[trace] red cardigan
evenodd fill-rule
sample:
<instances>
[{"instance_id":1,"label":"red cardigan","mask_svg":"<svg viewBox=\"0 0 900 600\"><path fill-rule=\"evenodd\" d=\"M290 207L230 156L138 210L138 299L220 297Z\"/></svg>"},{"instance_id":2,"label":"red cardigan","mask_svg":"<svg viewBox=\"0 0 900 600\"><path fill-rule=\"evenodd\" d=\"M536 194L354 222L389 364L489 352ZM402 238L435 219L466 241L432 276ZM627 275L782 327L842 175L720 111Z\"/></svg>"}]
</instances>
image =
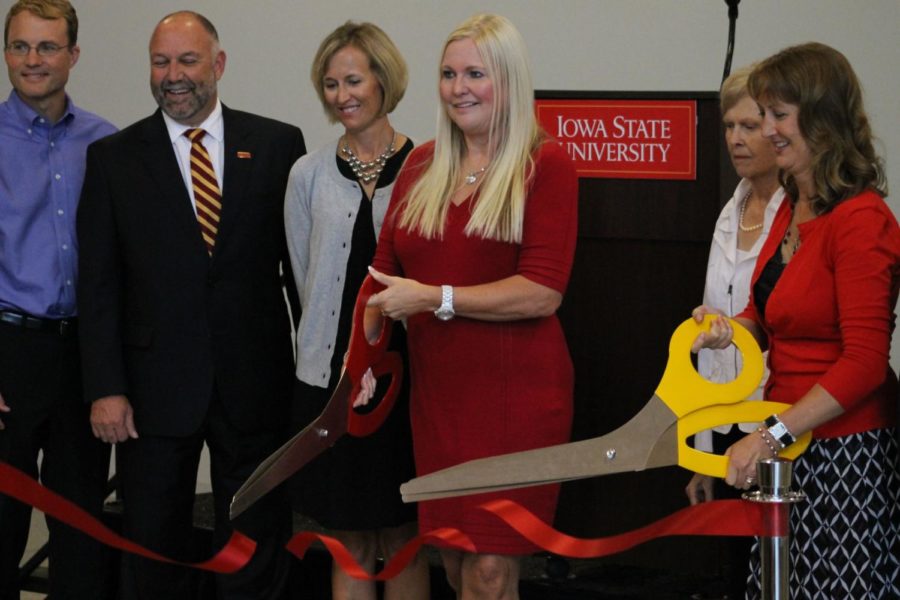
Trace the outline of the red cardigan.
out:
<instances>
[{"instance_id":1,"label":"red cardigan","mask_svg":"<svg viewBox=\"0 0 900 600\"><path fill-rule=\"evenodd\" d=\"M900 227L882 197L869 190L837 205L831 212L799 225L801 246L783 272L766 304L765 320L761 320L751 294L747 308L739 316L753 320L761 326L767 337L771 375L766 387L766 399L794 404L817 383L834 396L847 412L815 429L814 436L818 438L834 437L895 425L897 418L898 382L888 363L900 277ZM776 216L753 273L751 291L763 267L778 249L792 216L792 202L784 202Z\"/></svg>"}]
</instances>

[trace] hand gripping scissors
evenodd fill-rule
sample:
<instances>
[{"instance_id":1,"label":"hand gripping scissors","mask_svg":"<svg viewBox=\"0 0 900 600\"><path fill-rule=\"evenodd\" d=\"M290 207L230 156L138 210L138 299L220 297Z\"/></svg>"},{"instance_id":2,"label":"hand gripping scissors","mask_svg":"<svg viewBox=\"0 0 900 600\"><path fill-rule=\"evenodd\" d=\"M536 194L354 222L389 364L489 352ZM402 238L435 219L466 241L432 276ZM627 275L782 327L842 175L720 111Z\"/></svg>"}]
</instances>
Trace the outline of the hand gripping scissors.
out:
<instances>
[{"instance_id":1,"label":"hand gripping scissors","mask_svg":"<svg viewBox=\"0 0 900 600\"><path fill-rule=\"evenodd\" d=\"M393 320L381 314L379 338L372 345L368 342L364 325L368 298L376 291L376 281L368 275L362 284L355 303L348 352L345 366L337 385L325 408L317 418L261 463L236 493L230 506L230 518L234 519L262 497L332 445L346 433L358 437L369 435L380 427L392 408L402 382L403 365L399 353L386 351L390 338ZM370 366L375 377L390 376L390 384L384 396L371 412L363 414L354 410L352 404L360 391L360 383L365 372Z\"/></svg>"},{"instance_id":2,"label":"hand gripping scissors","mask_svg":"<svg viewBox=\"0 0 900 600\"><path fill-rule=\"evenodd\" d=\"M727 383L714 383L703 378L694 368L689 358L692 342L701 331L707 330L715 315L708 315L701 325L689 318L676 329L670 340L668 361L660 382L649 402L627 423L606 435L582 441L470 461L414 479L402 485L400 490L405 503L561 482L615 473L678 465L698 473L725 478L729 457L695 450L687 445L686 439L697 432L720 425L742 422L756 422L790 406L784 403L745 400L758 386L763 373L763 360L758 345L747 330L732 320L734 335L733 341L743 355L743 367L736 379ZM805 450L812 437L808 432L779 454L794 459Z\"/></svg>"}]
</instances>

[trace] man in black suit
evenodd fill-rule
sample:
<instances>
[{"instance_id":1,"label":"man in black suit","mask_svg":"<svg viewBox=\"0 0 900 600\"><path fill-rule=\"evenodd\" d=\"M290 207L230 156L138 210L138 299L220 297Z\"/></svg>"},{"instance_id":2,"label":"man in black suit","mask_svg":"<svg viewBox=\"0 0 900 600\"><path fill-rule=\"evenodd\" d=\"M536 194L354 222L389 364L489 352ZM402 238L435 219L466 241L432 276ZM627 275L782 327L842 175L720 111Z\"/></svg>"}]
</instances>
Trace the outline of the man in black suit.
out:
<instances>
[{"instance_id":1,"label":"man in black suit","mask_svg":"<svg viewBox=\"0 0 900 600\"><path fill-rule=\"evenodd\" d=\"M229 538L228 505L233 494L258 464L284 441L292 376L291 326L282 287L281 270L289 274L283 219L283 199L290 167L306 151L299 128L224 107L217 98L217 82L224 72L226 58L213 25L202 15L187 11L167 15L157 26L150 41L151 89L161 110L89 148L87 172L78 217L81 276L78 287L86 397L92 401L91 422L96 437L116 444L124 503L124 534L170 557L195 560L187 550L198 462L204 441L210 449L217 548ZM283 496L273 493L236 521L234 527L259 542L254 558L246 568L233 575L216 577L219 598L280 598L290 558L282 547L290 532L290 512ZM122 588L124 598L191 598L195 595L188 570L125 555Z\"/></svg>"}]
</instances>

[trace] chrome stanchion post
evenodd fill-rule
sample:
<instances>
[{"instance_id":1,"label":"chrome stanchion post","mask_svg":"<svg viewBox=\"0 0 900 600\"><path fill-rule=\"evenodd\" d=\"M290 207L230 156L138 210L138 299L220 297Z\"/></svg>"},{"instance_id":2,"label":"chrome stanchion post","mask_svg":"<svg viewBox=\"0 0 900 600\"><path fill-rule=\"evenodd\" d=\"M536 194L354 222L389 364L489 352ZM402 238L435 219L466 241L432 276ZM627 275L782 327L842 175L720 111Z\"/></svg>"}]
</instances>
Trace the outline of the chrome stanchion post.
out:
<instances>
[{"instance_id":1,"label":"chrome stanchion post","mask_svg":"<svg viewBox=\"0 0 900 600\"><path fill-rule=\"evenodd\" d=\"M743 498L749 501L771 505L767 515L769 529L773 534L759 538L762 600L789 600L790 561L789 556L790 535L788 517L790 504L805 500L805 494L801 491L792 491L792 461L778 457L762 460L757 463L757 478L760 490L743 493Z\"/></svg>"}]
</instances>

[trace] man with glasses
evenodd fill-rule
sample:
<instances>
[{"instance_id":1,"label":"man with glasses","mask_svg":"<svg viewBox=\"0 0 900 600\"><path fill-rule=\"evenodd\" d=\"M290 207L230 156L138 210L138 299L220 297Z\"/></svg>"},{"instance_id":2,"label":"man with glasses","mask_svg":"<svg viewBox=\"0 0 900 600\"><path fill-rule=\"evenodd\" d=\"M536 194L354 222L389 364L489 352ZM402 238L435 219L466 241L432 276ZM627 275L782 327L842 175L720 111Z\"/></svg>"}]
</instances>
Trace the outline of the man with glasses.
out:
<instances>
[{"instance_id":1,"label":"man with glasses","mask_svg":"<svg viewBox=\"0 0 900 600\"><path fill-rule=\"evenodd\" d=\"M108 473L109 449L93 437L89 421L89 405L84 401L80 374L75 293L77 277L75 216L84 174L87 145L116 131L110 123L75 106L64 92L69 73L79 59L76 12L67 0L19 0L10 8L5 21L4 54L13 90L6 102L0 103L0 459L37 478L39 450L44 452L39 475L45 485L99 517ZM103 546L52 519L47 519L50 536L50 594L55 599L107 599L109 555ZM24 552L30 525L30 508L0 494L0 600L18 599L18 567Z\"/></svg>"},{"instance_id":2,"label":"man with glasses","mask_svg":"<svg viewBox=\"0 0 900 600\"><path fill-rule=\"evenodd\" d=\"M131 539L176 559L198 560L189 543L198 464L203 443L209 447L215 514L214 543L220 548L233 532L227 513L232 496L256 467L285 440L293 372L291 326L279 271L290 273L282 207L289 171L306 149L299 128L227 107L218 98L217 85L227 60L212 22L195 12L183 11L166 16L156 26L149 45L150 88L160 110L88 148L85 183L77 220L80 245L79 301L86 396L93 402L91 420L96 436L116 446L124 502L123 531ZM281 599L291 558L283 547L290 533L290 508L280 489L259 502L235 521L233 526L258 542L253 559L240 572L216 577L218 599ZM192 599L193 581L187 569L126 555L122 572L122 600Z\"/></svg>"}]
</instances>

